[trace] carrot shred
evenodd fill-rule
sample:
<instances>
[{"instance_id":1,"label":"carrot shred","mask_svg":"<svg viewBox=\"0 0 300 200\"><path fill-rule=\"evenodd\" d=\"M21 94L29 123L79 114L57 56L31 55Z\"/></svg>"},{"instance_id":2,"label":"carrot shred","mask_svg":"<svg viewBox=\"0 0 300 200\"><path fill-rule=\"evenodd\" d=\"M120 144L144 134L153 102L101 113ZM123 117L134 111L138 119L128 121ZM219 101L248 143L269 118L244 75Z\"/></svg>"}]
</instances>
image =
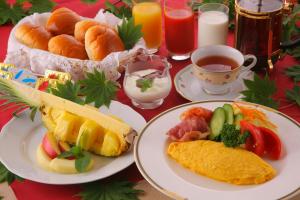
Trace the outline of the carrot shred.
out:
<instances>
[{"instance_id":1,"label":"carrot shred","mask_svg":"<svg viewBox=\"0 0 300 200\"><path fill-rule=\"evenodd\" d=\"M240 110L244 117L244 119L250 122L254 122L258 121L261 126L264 126L271 129L276 130L277 128L277 126L268 120L266 114L261 111L256 109L243 106L239 105L236 103L234 103L234 107L235 106Z\"/></svg>"}]
</instances>

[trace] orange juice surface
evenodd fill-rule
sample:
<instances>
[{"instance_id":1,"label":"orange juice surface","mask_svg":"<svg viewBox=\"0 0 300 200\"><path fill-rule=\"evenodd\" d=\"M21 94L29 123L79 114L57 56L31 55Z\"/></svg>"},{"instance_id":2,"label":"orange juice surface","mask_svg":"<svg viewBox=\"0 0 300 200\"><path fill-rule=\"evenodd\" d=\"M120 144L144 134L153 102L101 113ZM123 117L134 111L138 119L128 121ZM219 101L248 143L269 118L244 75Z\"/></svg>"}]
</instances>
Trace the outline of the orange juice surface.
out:
<instances>
[{"instance_id":1,"label":"orange juice surface","mask_svg":"<svg viewBox=\"0 0 300 200\"><path fill-rule=\"evenodd\" d=\"M141 3L135 4L132 11L135 23L136 24L141 24L142 26L142 30L144 40L145 39L147 47L150 48L157 48L160 46L162 38L162 11L159 3L153 2L145 2Z\"/></svg>"}]
</instances>

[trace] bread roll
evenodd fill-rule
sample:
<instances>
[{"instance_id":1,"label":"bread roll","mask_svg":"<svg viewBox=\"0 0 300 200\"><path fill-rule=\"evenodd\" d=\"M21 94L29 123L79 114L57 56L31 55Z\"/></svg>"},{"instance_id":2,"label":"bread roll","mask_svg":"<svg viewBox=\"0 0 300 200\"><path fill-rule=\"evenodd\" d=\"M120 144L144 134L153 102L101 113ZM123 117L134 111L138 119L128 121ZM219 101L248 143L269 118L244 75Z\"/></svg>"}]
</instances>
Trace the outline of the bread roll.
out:
<instances>
[{"instance_id":1,"label":"bread roll","mask_svg":"<svg viewBox=\"0 0 300 200\"><path fill-rule=\"evenodd\" d=\"M85 48L89 58L92 60L96 60L97 61L101 60L106 57L106 56L112 52L123 51L124 49L124 45L120 38L115 30L106 26L101 25L97 25L88 29L88 30L85 35Z\"/></svg>"},{"instance_id":2,"label":"bread roll","mask_svg":"<svg viewBox=\"0 0 300 200\"><path fill-rule=\"evenodd\" d=\"M31 48L35 48L44 50L48 50L48 41L49 41L51 37L51 33L48 32L44 27L36 25L34 25L30 23L25 23L20 25L16 28L15 35L16 39L23 44Z\"/></svg>"},{"instance_id":3,"label":"bread roll","mask_svg":"<svg viewBox=\"0 0 300 200\"><path fill-rule=\"evenodd\" d=\"M80 16L76 13L69 9L64 7L62 8L56 9L51 15L48 20L46 26L47 30L51 32L51 33L55 35L66 34L72 35L74 34L75 24L81 20Z\"/></svg>"},{"instance_id":4,"label":"bread roll","mask_svg":"<svg viewBox=\"0 0 300 200\"><path fill-rule=\"evenodd\" d=\"M83 20L81 21L76 23L75 28L74 35L77 40L83 43L84 43L85 38L85 34L88 29L93 26L101 24L93 20Z\"/></svg>"},{"instance_id":5,"label":"bread roll","mask_svg":"<svg viewBox=\"0 0 300 200\"><path fill-rule=\"evenodd\" d=\"M49 52L67 57L72 58L82 59L83 60L88 59L88 57L86 53L84 45L80 42L78 41L72 36L66 34L62 34L54 37L49 40L48 46Z\"/></svg>"}]
</instances>

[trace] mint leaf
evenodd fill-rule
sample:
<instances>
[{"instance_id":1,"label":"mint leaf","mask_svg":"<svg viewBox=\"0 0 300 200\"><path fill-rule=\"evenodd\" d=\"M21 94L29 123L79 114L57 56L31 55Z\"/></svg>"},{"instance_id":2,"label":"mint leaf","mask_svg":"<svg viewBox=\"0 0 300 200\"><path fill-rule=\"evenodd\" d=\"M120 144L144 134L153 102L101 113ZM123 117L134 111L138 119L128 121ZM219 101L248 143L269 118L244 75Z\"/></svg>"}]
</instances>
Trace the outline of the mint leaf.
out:
<instances>
[{"instance_id":1,"label":"mint leaf","mask_svg":"<svg viewBox=\"0 0 300 200\"><path fill-rule=\"evenodd\" d=\"M143 92L147 91L147 89L151 88L153 85L153 79L147 78L141 78L136 81L136 86L142 89L140 90Z\"/></svg>"},{"instance_id":2,"label":"mint leaf","mask_svg":"<svg viewBox=\"0 0 300 200\"><path fill-rule=\"evenodd\" d=\"M91 155L89 153L85 152L84 152L81 157L77 158L76 157L75 163L75 167L78 172L82 172L86 171L87 168L91 161Z\"/></svg>"},{"instance_id":3,"label":"mint leaf","mask_svg":"<svg viewBox=\"0 0 300 200\"><path fill-rule=\"evenodd\" d=\"M93 4L99 1L97 0L81 0L81 2L89 4Z\"/></svg>"},{"instance_id":4,"label":"mint leaf","mask_svg":"<svg viewBox=\"0 0 300 200\"><path fill-rule=\"evenodd\" d=\"M126 18L128 19L132 17L131 7L130 9L129 5L133 4L130 2L132 1L124 0L124 3L125 5L118 7L115 4L119 3L118 2L114 4L110 3L108 0L106 0L105 3L106 10L107 12L111 12L113 14L117 17L121 19Z\"/></svg>"}]
</instances>

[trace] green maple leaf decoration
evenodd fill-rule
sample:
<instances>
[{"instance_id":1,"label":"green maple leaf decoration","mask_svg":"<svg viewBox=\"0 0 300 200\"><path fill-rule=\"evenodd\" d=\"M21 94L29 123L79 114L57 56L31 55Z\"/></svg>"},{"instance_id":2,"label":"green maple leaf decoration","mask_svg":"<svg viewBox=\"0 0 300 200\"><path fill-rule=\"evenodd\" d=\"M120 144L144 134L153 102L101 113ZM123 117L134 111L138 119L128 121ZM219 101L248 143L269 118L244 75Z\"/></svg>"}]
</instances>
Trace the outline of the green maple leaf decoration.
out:
<instances>
[{"instance_id":1,"label":"green maple leaf decoration","mask_svg":"<svg viewBox=\"0 0 300 200\"><path fill-rule=\"evenodd\" d=\"M290 77L294 79L295 83L296 82L300 81L300 65L297 65L290 67L285 70L285 74Z\"/></svg>"},{"instance_id":2,"label":"green maple leaf decoration","mask_svg":"<svg viewBox=\"0 0 300 200\"><path fill-rule=\"evenodd\" d=\"M127 181L113 181L115 182L106 183L92 182L94 183L85 184L83 187L83 191L78 194L78 196L80 196L82 200L138 200L138 195L142 193L144 191L134 189L135 183L134 183Z\"/></svg>"},{"instance_id":3,"label":"green maple leaf decoration","mask_svg":"<svg viewBox=\"0 0 300 200\"><path fill-rule=\"evenodd\" d=\"M10 186L10 184L15 181L13 180L23 181L24 179L12 173L0 162L0 183L7 182Z\"/></svg>"},{"instance_id":4,"label":"green maple leaf decoration","mask_svg":"<svg viewBox=\"0 0 300 200\"><path fill-rule=\"evenodd\" d=\"M132 48L139 40L143 35L141 31L142 29L142 25L134 25L134 21L133 18L128 19L130 20L123 19L122 24L120 25L118 25L118 33L121 39L124 44L126 50L128 50Z\"/></svg>"},{"instance_id":5,"label":"green maple leaf decoration","mask_svg":"<svg viewBox=\"0 0 300 200\"><path fill-rule=\"evenodd\" d=\"M56 3L50 0L29 0L29 3L31 3L31 7L29 9L29 14L37 13L50 12L56 4Z\"/></svg>"},{"instance_id":6,"label":"green maple leaf decoration","mask_svg":"<svg viewBox=\"0 0 300 200\"><path fill-rule=\"evenodd\" d=\"M86 73L86 78L78 82L82 85L81 92L84 96L85 94L85 103L88 104L94 102L94 106L98 108L103 105L109 107L111 100L115 98L118 88L115 82L114 82L110 80L106 79L105 74L104 72L99 72L99 71L95 69L93 73Z\"/></svg>"},{"instance_id":7,"label":"green maple leaf decoration","mask_svg":"<svg viewBox=\"0 0 300 200\"><path fill-rule=\"evenodd\" d=\"M268 76L263 77L265 78L261 78L256 74L254 74L254 80L244 80L244 83L247 88L248 89L241 92L244 96L242 99L246 101L259 104L270 107L276 109L278 108L278 102L273 99L272 97L276 91L277 90L276 85L274 81L270 80Z\"/></svg>"},{"instance_id":8,"label":"green maple leaf decoration","mask_svg":"<svg viewBox=\"0 0 300 200\"><path fill-rule=\"evenodd\" d=\"M93 4L99 1L97 0L81 0L81 2L89 4Z\"/></svg>"},{"instance_id":9,"label":"green maple leaf decoration","mask_svg":"<svg viewBox=\"0 0 300 200\"><path fill-rule=\"evenodd\" d=\"M50 93L54 95L65 99L82 105L84 104L84 100L81 100L83 99L79 97L80 89L80 85L77 83L73 83L73 82L69 80L64 83L65 84L58 83L56 84L56 88L54 87L50 87L46 90Z\"/></svg>"},{"instance_id":10,"label":"green maple leaf decoration","mask_svg":"<svg viewBox=\"0 0 300 200\"><path fill-rule=\"evenodd\" d=\"M7 24L5 23L11 22L14 24L15 24L25 16L27 15L23 9L22 4L18 3L18 2L14 4L11 6L8 4L7 4L5 0L0 0L0 25Z\"/></svg>"},{"instance_id":11,"label":"green maple leaf decoration","mask_svg":"<svg viewBox=\"0 0 300 200\"><path fill-rule=\"evenodd\" d=\"M113 14L117 17L121 19L123 18L127 18L128 19L132 17L132 14L131 7L128 7L132 5L132 2L128 0L123 0L122 3L123 1L125 5L118 7L114 4L113 5L110 1L106 0L105 3L106 10L107 12L111 12Z\"/></svg>"},{"instance_id":12,"label":"green maple leaf decoration","mask_svg":"<svg viewBox=\"0 0 300 200\"><path fill-rule=\"evenodd\" d=\"M286 95L287 99L288 99L295 102L296 103L300 106L300 86L295 85L292 90L288 90L286 91Z\"/></svg>"}]
</instances>

